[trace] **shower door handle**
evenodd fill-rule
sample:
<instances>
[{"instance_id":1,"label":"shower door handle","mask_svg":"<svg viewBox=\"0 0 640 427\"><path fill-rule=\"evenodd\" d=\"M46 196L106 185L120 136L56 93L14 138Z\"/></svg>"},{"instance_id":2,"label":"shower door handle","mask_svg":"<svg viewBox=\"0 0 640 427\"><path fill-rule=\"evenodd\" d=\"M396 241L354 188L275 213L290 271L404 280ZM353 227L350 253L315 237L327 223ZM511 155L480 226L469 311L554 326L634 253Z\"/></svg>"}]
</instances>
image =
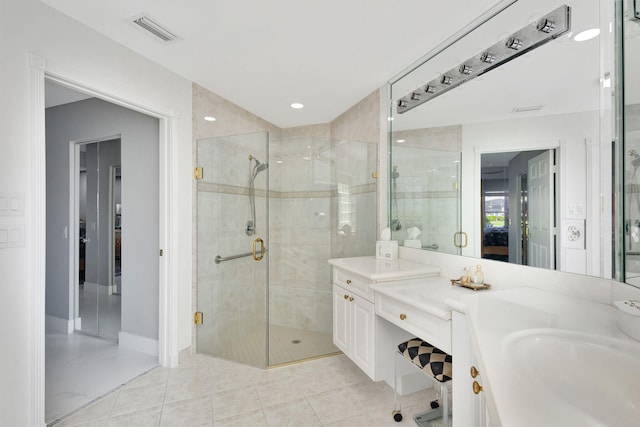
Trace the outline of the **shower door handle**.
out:
<instances>
[{"instance_id":1,"label":"shower door handle","mask_svg":"<svg viewBox=\"0 0 640 427\"><path fill-rule=\"evenodd\" d=\"M256 238L253 242L253 258L255 261L259 261L263 259L265 251L264 242L261 238ZM257 247L259 243L260 245L260 252L258 255L257 251Z\"/></svg>"}]
</instances>

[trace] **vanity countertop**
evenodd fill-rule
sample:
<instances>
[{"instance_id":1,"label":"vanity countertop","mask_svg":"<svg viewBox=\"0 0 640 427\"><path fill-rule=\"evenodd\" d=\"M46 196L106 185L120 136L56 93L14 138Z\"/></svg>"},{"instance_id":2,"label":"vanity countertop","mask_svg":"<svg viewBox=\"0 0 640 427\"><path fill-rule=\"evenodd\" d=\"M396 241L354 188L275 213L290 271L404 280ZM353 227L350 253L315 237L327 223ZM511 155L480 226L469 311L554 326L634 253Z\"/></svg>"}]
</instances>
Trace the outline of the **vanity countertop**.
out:
<instances>
[{"instance_id":1,"label":"vanity countertop","mask_svg":"<svg viewBox=\"0 0 640 427\"><path fill-rule=\"evenodd\" d=\"M440 269L434 266L401 259L391 260L381 260L377 259L373 256L367 256L363 257L358 257L331 259L328 261L331 265L360 276L365 277L375 282L381 282L410 279L414 278L436 276L440 275Z\"/></svg>"},{"instance_id":2,"label":"vanity countertop","mask_svg":"<svg viewBox=\"0 0 640 427\"><path fill-rule=\"evenodd\" d=\"M483 389L486 394L489 411L494 426L529 426L548 425L567 426L636 425L637 418L630 416L640 411L640 388L632 386L640 380L640 345L619 331L616 322L616 311L613 306L534 288L524 287L465 296L463 300L477 350L477 359ZM606 357L611 348L625 348L630 355L619 359ZM635 391L629 393L624 390L628 383ZM585 372L577 366L586 366Z\"/></svg>"},{"instance_id":3,"label":"vanity countertop","mask_svg":"<svg viewBox=\"0 0 640 427\"><path fill-rule=\"evenodd\" d=\"M460 298L474 292L472 290L452 285L449 279L442 277L428 277L424 278L408 280L400 282L395 282L377 283L370 286L375 293L381 294L394 299L402 303L445 320L451 320L451 307L460 303Z\"/></svg>"}]
</instances>

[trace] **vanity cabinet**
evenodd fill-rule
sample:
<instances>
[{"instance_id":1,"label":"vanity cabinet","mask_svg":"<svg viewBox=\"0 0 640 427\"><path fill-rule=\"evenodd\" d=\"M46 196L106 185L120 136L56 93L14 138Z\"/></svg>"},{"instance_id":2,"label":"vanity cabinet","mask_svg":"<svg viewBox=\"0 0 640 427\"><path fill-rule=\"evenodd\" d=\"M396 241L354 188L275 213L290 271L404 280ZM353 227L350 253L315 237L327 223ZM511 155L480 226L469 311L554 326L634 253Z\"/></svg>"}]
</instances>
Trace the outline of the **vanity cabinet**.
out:
<instances>
[{"instance_id":1,"label":"vanity cabinet","mask_svg":"<svg viewBox=\"0 0 640 427\"><path fill-rule=\"evenodd\" d=\"M334 344L371 378L375 378L375 316L373 303L354 293L351 289L333 284L333 338Z\"/></svg>"},{"instance_id":2,"label":"vanity cabinet","mask_svg":"<svg viewBox=\"0 0 640 427\"><path fill-rule=\"evenodd\" d=\"M372 285L380 283L407 283L407 280L438 276L439 268L432 266L401 259L391 260L378 260L374 257L356 257L328 260L333 267L332 275L333 289L333 343L374 381L392 381L393 359L393 348L410 334L376 316L375 295ZM411 320L418 319L418 315L412 316Z\"/></svg>"},{"instance_id":3,"label":"vanity cabinet","mask_svg":"<svg viewBox=\"0 0 640 427\"><path fill-rule=\"evenodd\" d=\"M453 427L491 427L491 422L489 417L484 394L482 390L482 376L478 365L475 351L472 343L470 331L465 314L453 310L452 315L452 349L454 353L452 399L455 403L453 421Z\"/></svg>"}]
</instances>

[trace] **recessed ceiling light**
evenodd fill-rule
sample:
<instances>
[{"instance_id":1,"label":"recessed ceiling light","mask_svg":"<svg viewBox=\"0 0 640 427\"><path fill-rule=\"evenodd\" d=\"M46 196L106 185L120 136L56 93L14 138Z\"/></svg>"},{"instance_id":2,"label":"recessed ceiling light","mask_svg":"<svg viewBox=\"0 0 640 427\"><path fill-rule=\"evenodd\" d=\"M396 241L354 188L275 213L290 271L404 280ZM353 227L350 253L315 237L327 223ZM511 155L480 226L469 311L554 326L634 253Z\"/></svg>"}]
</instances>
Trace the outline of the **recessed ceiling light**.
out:
<instances>
[{"instance_id":1,"label":"recessed ceiling light","mask_svg":"<svg viewBox=\"0 0 640 427\"><path fill-rule=\"evenodd\" d=\"M211 116L206 116L205 115L204 120L211 122L216 121L216 118Z\"/></svg>"},{"instance_id":2,"label":"recessed ceiling light","mask_svg":"<svg viewBox=\"0 0 640 427\"><path fill-rule=\"evenodd\" d=\"M575 41L584 41L592 39L596 37L600 34L600 29L598 28L592 28L583 31L575 35L574 38Z\"/></svg>"},{"instance_id":3,"label":"recessed ceiling light","mask_svg":"<svg viewBox=\"0 0 640 427\"><path fill-rule=\"evenodd\" d=\"M291 106L291 108L296 109L301 109L305 106L301 103L292 103Z\"/></svg>"},{"instance_id":4,"label":"recessed ceiling light","mask_svg":"<svg viewBox=\"0 0 640 427\"><path fill-rule=\"evenodd\" d=\"M399 139L395 142L399 143L403 143L407 141L404 139Z\"/></svg>"}]
</instances>

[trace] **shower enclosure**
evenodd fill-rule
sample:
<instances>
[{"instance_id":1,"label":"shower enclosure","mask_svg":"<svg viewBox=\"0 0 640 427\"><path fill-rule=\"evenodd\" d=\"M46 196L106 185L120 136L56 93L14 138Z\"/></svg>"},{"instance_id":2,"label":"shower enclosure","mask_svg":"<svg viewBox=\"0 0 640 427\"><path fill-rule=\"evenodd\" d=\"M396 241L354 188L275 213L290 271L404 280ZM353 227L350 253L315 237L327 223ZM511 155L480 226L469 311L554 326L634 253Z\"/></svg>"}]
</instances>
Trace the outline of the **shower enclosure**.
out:
<instances>
[{"instance_id":1,"label":"shower enclosure","mask_svg":"<svg viewBox=\"0 0 640 427\"><path fill-rule=\"evenodd\" d=\"M332 140L327 137L294 136L275 133L260 132L251 134L203 139L197 142L197 165L203 169L203 178L197 182L197 308L203 315L203 324L197 327L197 351L254 366L266 367L338 352L332 341L332 300L329 258L372 254L375 241L376 215L376 187L370 173L376 169L377 148L375 144Z\"/></svg>"}]
</instances>

